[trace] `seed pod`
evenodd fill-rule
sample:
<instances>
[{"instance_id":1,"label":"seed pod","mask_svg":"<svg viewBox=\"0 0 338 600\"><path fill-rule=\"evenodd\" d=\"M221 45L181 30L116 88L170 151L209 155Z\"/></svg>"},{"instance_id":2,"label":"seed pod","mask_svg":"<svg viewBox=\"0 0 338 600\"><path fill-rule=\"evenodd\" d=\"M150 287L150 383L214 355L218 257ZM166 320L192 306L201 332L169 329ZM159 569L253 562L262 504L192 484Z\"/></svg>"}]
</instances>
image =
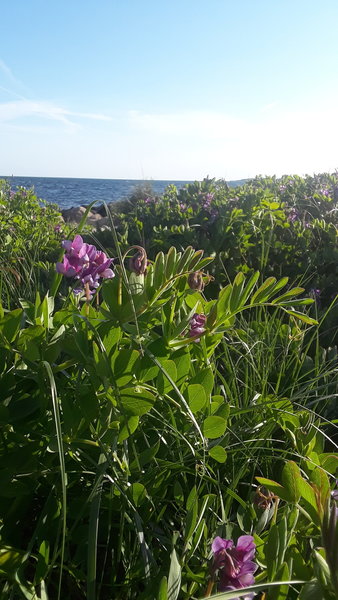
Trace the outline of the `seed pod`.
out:
<instances>
[{"instance_id":1,"label":"seed pod","mask_svg":"<svg viewBox=\"0 0 338 600\"><path fill-rule=\"evenodd\" d=\"M140 249L129 261L129 270L139 275L143 275L146 271L147 265L147 257L146 253L144 249L140 247Z\"/></svg>"},{"instance_id":2,"label":"seed pod","mask_svg":"<svg viewBox=\"0 0 338 600\"><path fill-rule=\"evenodd\" d=\"M203 290L205 286L201 270L196 272L191 272L188 277L188 284L190 288L190 289L194 290L203 291Z\"/></svg>"}]
</instances>

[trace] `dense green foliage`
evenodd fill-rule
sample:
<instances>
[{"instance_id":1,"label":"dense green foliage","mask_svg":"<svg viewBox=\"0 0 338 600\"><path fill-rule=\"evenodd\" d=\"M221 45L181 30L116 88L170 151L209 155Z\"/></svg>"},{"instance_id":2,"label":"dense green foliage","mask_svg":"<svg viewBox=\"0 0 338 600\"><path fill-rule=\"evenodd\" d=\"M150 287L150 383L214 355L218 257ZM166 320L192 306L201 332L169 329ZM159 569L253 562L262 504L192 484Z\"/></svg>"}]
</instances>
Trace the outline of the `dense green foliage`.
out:
<instances>
[{"instance_id":1,"label":"dense green foliage","mask_svg":"<svg viewBox=\"0 0 338 600\"><path fill-rule=\"evenodd\" d=\"M20 188L15 191L11 190L10 185L4 181L0 181L0 233L1 237L0 254L0 300L7 306L17 305L20 297L35 299L36 289L48 289L50 278L56 258L60 252L60 242L63 237L63 230L66 235L69 228L63 224L60 212L57 206L42 201L37 198L33 190L27 190Z\"/></svg>"},{"instance_id":2,"label":"dense green foliage","mask_svg":"<svg viewBox=\"0 0 338 600\"><path fill-rule=\"evenodd\" d=\"M189 185L178 191L175 186L169 186L162 197L152 197L150 189L141 190L128 201L111 207L114 212L121 232L121 241L128 245L139 244L145 247L151 258L160 250L167 251L173 244L178 250L189 244L210 254L215 253L215 260L210 272L217 276L217 282L224 284L233 279L238 271L249 273L259 269L263 276L287 276L294 282L301 281L307 289L320 288L322 304L328 305L338 290L336 285L338 257L337 237L338 215L337 205L338 195L338 175L325 174L312 177L257 178L239 187L231 188L224 181L206 180Z\"/></svg>"},{"instance_id":3,"label":"dense green foliage","mask_svg":"<svg viewBox=\"0 0 338 600\"><path fill-rule=\"evenodd\" d=\"M17 281L16 295L0 308L0 598L16 600L112 600L198 600L217 592L217 577L211 575L211 542L216 536L236 540L243 534L253 535L257 550L256 590L264 600L332 600L337 597L338 523L335 500L329 493L335 489L338 464L336 440L336 399L338 392L337 351L331 335L322 336L335 309L333 267L336 252L335 195L336 177L326 175L308 179L256 180L232 191L225 183L207 180L178 192L171 186L163 197L155 200L138 192L113 219L118 229L96 234L112 248L117 259L114 278L104 282L93 299L82 300L72 290L72 281L55 274L51 280L34 280L27 297ZM49 261L60 252L57 212L53 207L39 261ZM128 246L142 243L151 259L144 274L133 271ZM17 208L4 202L5 210L20 215L21 246L35 262L35 252L22 235L27 229L22 190ZM205 315L204 327L192 338L192 320L195 315ZM320 302L309 298L309 288L321 287ZM237 591L223 594L218 598L239 598ZM38 294L34 288L49 289L49 295Z\"/></svg>"}]
</instances>

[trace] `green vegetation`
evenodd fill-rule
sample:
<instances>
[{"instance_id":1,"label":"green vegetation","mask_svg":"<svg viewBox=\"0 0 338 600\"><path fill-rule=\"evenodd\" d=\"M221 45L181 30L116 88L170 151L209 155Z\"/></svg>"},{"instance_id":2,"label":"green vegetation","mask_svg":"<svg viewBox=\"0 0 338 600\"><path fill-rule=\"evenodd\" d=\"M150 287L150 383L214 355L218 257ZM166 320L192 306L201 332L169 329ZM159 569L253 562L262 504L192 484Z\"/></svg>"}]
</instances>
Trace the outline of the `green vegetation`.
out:
<instances>
[{"instance_id":1,"label":"green vegetation","mask_svg":"<svg viewBox=\"0 0 338 600\"><path fill-rule=\"evenodd\" d=\"M336 410L338 379L334 321L335 316L337 232L335 197L338 177L324 174L313 178L257 179L235 190L210 179L178 191L171 185L161 199L141 190L113 210L111 230L81 237L82 222L76 232L59 233L60 216L55 207L43 209L32 192L19 191L12 197L8 188L3 188L0 229L16 241L1 248L2 298L0 317L0 593L1 599L64 600L198 600L227 589L217 598L238 599L244 585L262 600L321 600L338 598L338 548ZM19 273L22 255L31 275L12 279L8 266ZM31 211L38 215L40 232L31 225ZM106 254L91 246L93 241L106 247ZM67 236L63 261L60 242ZM114 268L107 255L116 257Z\"/></svg>"}]
</instances>

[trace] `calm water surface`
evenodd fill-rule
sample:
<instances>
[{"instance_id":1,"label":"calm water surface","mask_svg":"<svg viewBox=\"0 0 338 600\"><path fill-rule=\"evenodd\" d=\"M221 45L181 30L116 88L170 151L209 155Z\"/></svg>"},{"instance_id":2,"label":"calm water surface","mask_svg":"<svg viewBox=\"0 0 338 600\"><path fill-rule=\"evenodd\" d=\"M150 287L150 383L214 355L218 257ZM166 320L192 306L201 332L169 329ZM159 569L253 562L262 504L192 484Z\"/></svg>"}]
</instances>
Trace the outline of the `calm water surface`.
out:
<instances>
[{"instance_id":1,"label":"calm water surface","mask_svg":"<svg viewBox=\"0 0 338 600\"><path fill-rule=\"evenodd\" d=\"M50 202L56 203L62 208L68 208L73 206L88 205L94 200L101 202L113 202L130 196L137 186L144 184L149 184L155 194L162 194L169 184L174 184L177 188L181 188L190 181L176 181L154 180L146 181L142 180L112 179L59 178L33 177L0 176L0 179L6 179L11 185L12 189L21 186L28 188L33 188L38 197ZM244 180L227 182L230 186L234 186L244 182Z\"/></svg>"},{"instance_id":2,"label":"calm water surface","mask_svg":"<svg viewBox=\"0 0 338 600\"><path fill-rule=\"evenodd\" d=\"M6 176L0 176L0 179L6 179L14 190L18 185L29 189L33 187L37 196L43 199L57 204L62 208L67 208L73 206L86 205L90 204L93 200L109 202L113 202L128 197L134 190L138 186L142 184L149 184L155 194L161 194L170 183L174 184L179 188L183 187L189 181L171 181L153 180L149 181L117 179L96 179L74 178L49 178Z\"/></svg>"}]
</instances>

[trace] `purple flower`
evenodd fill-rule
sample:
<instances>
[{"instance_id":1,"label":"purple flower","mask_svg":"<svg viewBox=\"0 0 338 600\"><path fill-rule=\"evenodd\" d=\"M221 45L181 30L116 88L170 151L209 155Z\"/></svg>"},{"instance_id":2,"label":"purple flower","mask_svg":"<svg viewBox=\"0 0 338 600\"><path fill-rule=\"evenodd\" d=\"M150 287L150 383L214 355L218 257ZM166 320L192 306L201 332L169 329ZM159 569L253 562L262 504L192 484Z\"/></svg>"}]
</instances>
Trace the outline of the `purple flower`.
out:
<instances>
[{"instance_id":1,"label":"purple flower","mask_svg":"<svg viewBox=\"0 0 338 600\"><path fill-rule=\"evenodd\" d=\"M319 308L320 306L321 308L321 291L322 290L313 288L309 290L309 297L313 299Z\"/></svg>"},{"instance_id":2,"label":"purple flower","mask_svg":"<svg viewBox=\"0 0 338 600\"><path fill-rule=\"evenodd\" d=\"M212 193L207 193L203 196L202 201L202 205L204 209L205 209L209 208L212 201L214 197L214 194Z\"/></svg>"},{"instance_id":3,"label":"purple flower","mask_svg":"<svg viewBox=\"0 0 338 600\"><path fill-rule=\"evenodd\" d=\"M113 259L107 257L105 253L97 250L95 246L85 243L80 235L76 235L73 241L67 240L63 241L62 245L66 252L64 256L63 261L56 264L56 271L69 278L74 278L79 280L80 286L76 288L75 293L81 293L85 287L89 290L92 295L99 285L100 278L110 278L114 277L114 272L110 269Z\"/></svg>"},{"instance_id":4,"label":"purple flower","mask_svg":"<svg viewBox=\"0 0 338 600\"><path fill-rule=\"evenodd\" d=\"M252 560L254 558L256 547L252 536L245 535L239 537L235 548L233 541L216 537L212 544L212 550L214 554L213 567L213 572L219 571L220 578L219 591L224 591L239 590L243 588L254 584L255 580L253 575L259 566ZM249 593L244 596L244 600L250 600L254 597L254 593Z\"/></svg>"},{"instance_id":5,"label":"purple flower","mask_svg":"<svg viewBox=\"0 0 338 600\"><path fill-rule=\"evenodd\" d=\"M288 216L288 221L293 223L297 220L299 220L299 211L295 208L291 208L290 212Z\"/></svg>"},{"instance_id":6,"label":"purple flower","mask_svg":"<svg viewBox=\"0 0 338 600\"><path fill-rule=\"evenodd\" d=\"M190 326L189 337L194 337L201 334L205 332L205 328L204 326L206 322L206 318L208 318L203 314L201 314L195 313L192 318L190 322ZM194 340L197 342L200 341L199 337L198 339Z\"/></svg>"}]
</instances>

